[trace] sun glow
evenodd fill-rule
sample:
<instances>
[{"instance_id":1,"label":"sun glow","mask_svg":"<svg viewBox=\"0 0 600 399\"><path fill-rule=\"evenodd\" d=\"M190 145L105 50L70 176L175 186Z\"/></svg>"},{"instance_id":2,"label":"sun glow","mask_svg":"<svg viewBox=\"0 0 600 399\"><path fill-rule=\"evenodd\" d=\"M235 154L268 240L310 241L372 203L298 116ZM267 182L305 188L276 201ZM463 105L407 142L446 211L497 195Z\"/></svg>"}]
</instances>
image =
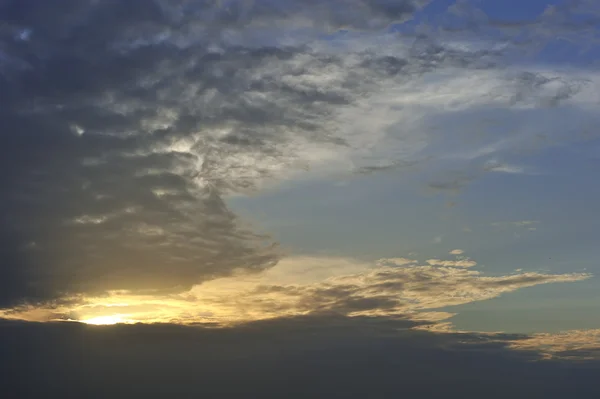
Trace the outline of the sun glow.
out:
<instances>
[{"instance_id":1,"label":"sun glow","mask_svg":"<svg viewBox=\"0 0 600 399\"><path fill-rule=\"evenodd\" d=\"M121 323L127 323L126 319L124 319L122 315L117 314L117 315L100 316L88 319L80 320L82 323L94 325L111 325Z\"/></svg>"}]
</instances>

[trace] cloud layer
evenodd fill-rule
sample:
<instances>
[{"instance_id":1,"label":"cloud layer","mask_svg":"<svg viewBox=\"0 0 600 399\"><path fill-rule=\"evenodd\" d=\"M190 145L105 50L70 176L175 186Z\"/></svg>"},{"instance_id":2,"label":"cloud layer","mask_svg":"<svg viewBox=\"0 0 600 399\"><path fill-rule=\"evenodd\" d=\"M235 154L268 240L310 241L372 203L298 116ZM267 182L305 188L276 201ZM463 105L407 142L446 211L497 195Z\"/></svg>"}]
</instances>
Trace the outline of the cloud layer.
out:
<instances>
[{"instance_id":1,"label":"cloud layer","mask_svg":"<svg viewBox=\"0 0 600 399\"><path fill-rule=\"evenodd\" d=\"M465 147L454 130L440 132L439 127L456 125L461 132L475 112L505 115L543 114L548 107L563 107L568 117L556 117L576 123L570 129L547 133L560 140L592 120L599 78L589 71L562 71L535 67L503 68L527 51L548 44L548 31L561 32L565 38L589 37L590 30L572 23L580 7L594 7L591 1L547 9L537 20L511 26L476 17L474 10L456 6L429 29L401 25L428 3L424 1L330 1L242 2L198 1L57 1L51 5L35 0L1 2L0 57L0 163L2 226L0 248L0 306L124 290L135 292L185 292L194 285L241 269L259 271L272 267L281 256L268 239L245 225L226 207L225 196L248 193L311 169L313 176L382 170L434 159L444 159L460 170L453 176L433 171L431 187L456 190L483 172L491 155L530 140L537 132L525 124L509 139L486 136L481 145ZM527 37L528 47L516 39Z\"/></svg>"},{"instance_id":2,"label":"cloud layer","mask_svg":"<svg viewBox=\"0 0 600 399\"><path fill-rule=\"evenodd\" d=\"M103 398L113 396L132 398L159 398L175 394L183 399L211 395L226 398L244 398L250 393L261 397L324 398L339 396L350 398L386 398L404 395L411 397L436 398L448 396L472 398L564 398L575 394L595 398L600 392L596 379L599 369L598 361L581 364L557 360L531 362L541 358L536 352L507 350L508 344L527 338L522 336L489 336L478 334L439 334L408 329L415 324L401 319L369 317L349 318L327 315L286 318L244 324L232 328L215 330L209 327L160 325L113 326L109 328L93 328L72 323L0 323L0 352L8 365L0 376L3 389L21 398L70 397Z\"/></svg>"},{"instance_id":3,"label":"cloud layer","mask_svg":"<svg viewBox=\"0 0 600 399\"><path fill-rule=\"evenodd\" d=\"M24 306L0 313L3 317L33 321L76 320L92 324L135 323L169 323L186 324L209 323L219 326L224 326L258 320L321 314L333 314L346 317L367 316L401 317L418 325L428 324L430 329L446 328L448 319L454 315L444 308L490 299L524 288L549 283L574 282L588 279L590 274L576 273L559 275L534 272L521 272L504 276L485 276L481 272L467 268L475 265L476 261L427 260L424 265L412 259L398 258L382 259L372 264L345 258L290 257L282 259L277 265L260 273L239 272L235 275L210 280L181 293L168 295L157 292L142 294L131 291L113 291L101 296L76 296L62 298L63 305L49 304L36 307Z\"/></svg>"}]
</instances>

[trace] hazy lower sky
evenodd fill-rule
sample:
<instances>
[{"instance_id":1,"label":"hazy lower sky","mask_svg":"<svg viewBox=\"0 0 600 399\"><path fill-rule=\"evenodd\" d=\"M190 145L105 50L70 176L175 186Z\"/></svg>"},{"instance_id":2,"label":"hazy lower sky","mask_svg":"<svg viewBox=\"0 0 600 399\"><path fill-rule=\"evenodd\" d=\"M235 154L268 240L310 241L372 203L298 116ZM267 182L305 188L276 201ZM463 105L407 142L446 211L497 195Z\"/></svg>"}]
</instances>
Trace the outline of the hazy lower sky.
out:
<instances>
[{"instance_id":1,"label":"hazy lower sky","mask_svg":"<svg viewBox=\"0 0 600 399\"><path fill-rule=\"evenodd\" d=\"M372 397L376 398L456 396L513 398L598 397L596 377L600 371L600 218L600 185L595 183L600 167L600 51L600 3L595 0L18 0L0 0L0 393L8 398Z\"/></svg>"}]
</instances>

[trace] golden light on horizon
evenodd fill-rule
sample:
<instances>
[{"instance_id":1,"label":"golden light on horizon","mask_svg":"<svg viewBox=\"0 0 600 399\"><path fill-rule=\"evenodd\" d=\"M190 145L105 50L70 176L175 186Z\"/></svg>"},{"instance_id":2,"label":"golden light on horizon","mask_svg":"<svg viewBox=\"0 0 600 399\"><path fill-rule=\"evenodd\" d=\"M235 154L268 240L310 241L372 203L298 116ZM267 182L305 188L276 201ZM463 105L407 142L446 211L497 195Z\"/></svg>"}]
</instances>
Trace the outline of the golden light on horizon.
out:
<instances>
[{"instance_id":1,"label":"golden light on horizon","mask_svg":"<svg viewBox=\"0 0 600 399\"><path fill-rule=\"evenodd\" d=\"M486 276L472 265L467 265L461 260L430 259L424 262L406 258L385 258L370 262L338 257L306 257L289 257L280 261L278 265L260 273L242 273L218 278L195 285L181 293L146 292L141 294L125 290L109 291L102 295L65 297L63 306L28 306L0 311L0 317L41 322L61 320L74 320L88 325L144 324L163 323L189 325L206 323L223 327L266 319L307 315L315 311L329 308L349 316L406 317L417 322L432 322L438 332L454 330L449 320L454 313L434 311L437 309L490 299L506 293L541 284L580 281L590 278L589 274L582 273L560 274L547 274L535 272L522 272L500 276ZM396 305L379 307L382 296Z\"/></svg>"},{"instance_id":2,"label":"golden light on horizon","mask_svg":"<svg viewBox=\"0 0 600 399\"><path fill-rule=\"evenodd\" d=\"M127 321L120 313L115 315L110 315L94 317L93 318L80 320L80 322L87 324L94 325L112 325L122 323L127 323Z\"/></svg>"}]
</instances>

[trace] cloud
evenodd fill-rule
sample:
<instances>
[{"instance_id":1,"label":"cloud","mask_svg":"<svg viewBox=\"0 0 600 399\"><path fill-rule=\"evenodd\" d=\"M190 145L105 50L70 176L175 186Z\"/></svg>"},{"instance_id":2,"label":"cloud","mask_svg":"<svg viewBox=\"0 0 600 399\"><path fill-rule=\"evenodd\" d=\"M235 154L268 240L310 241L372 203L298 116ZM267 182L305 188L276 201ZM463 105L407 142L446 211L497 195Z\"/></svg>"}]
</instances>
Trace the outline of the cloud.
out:
<instances>
[{"instance_id":1,"label":"cloud","mask_svg":"<svg viewBox=\"0 0 600 399\"><path fill-rule=\"evenodd\" d=\"M429 265L435 266L452 267L462 267L467 268L472 267L478 265L475 261L468 259L450 260L430 259L426 261Z\"/></svg>"},{"instance_id":2,"label":"cloud","mask_svg":"<svg viewBox=\"0 0 600 399\"><path fill-rule=\"evenodd\" d=\"M510 228L508 227L517 228L521 228L533 231L537 229L537 225L539 225L540 221L532 220L524 220L520 221L500 222L495 222L491 223L492 226L500 228Z\"/></svg>"},{"instance_id":3,"label":"cloud","mask_svg":"<svg viewBox=\"0 0 600 399\"><path fill-rule=\"evenodd\" d=\"M524 288L548 283L573 282L591 277L586 273L548 274L533 272L520 272L504 276L485 276L480 272L469 268L475 266L475 261L430 259L423 264L407 258L389 258L367 263L347 258L325 257L289 257L281 259L277 265L258 273L239 272L233 276L216 278L193 287L187 291L168 295L157 292L138 293L129 291L114 291L101 296L87 296L67 297L61 301L38 306L22 306L3 312L3 317L36 321L70 319L93 323L101 320L130 322L193 324L210 322L223 326L257 320L325 313L347 316L376 316L399 317L420 324L444 324L453 314L438 309L490 299Z\"/></svg>"},{"instance_id":4,"label":"cloud","mask_svg":"<svg viewBox=\"0 0 600 399\"><path fill-rule=\"evenodd\" d=\"M405 266L418 263L418 261L412 259L399 257L400 258L382 258L380 259L375 263L379 266Z\"/></svg>"},{"instance_id":5,"label":"cloud","mask_svg":"<svg viewBox=\"0 0 600 399\"><path fill-rule=\"evenodd\" d=\"M598 362L580 363L557 359L538 362L540 355L534 351L509 350L508 345L528 337L505 335L485 335L473 333L449 334L412 330L413 322L400 319L320 315L276 319L249 323L215 331L211 326L129 325L94 328L73 323L0 323L0 351L8 365L0 378L4 390L21 398L58 397L77 397L100 398L114 393L131 398L159 398L164 392L175 393L182 397L216 396L224 398L243 398L250 392L258 397L325 398L337 395L349 398L404 396L430 398L450 396L463 397L558 398L570 397L575 386L579 395L597 398L599 390L595 377L598 371Z\"/></svg>"},{"instance_id":6,"label":"cloud","mask_svg":"<svg viewBox=\"0 0 600 399\"><path fill-rule=\"evenodd\" d=\"M519 166L513 165L503 164L494 162L490 162L486 167L487 172L488 171L501 173L514 174L525 174L526 172L524 168Z\"/></svg>"},{"instance_id":7,"label":"cloud","mask_svg":"<svg viewBox=\"0 0 600 399\"><path fill-rule=\"evenodd\" d=\"M550 359L589 360L597 360L600 356L600 330L596 329L588 330L574 330L557 333L541 333L533 334L525 339L511 342L510 347L517 350L542 352L545 358Z\"/></svg>"},{"instance_id":8,"label":"cloud","mask_svg":"<svg viewBox=\"0 0 600 399\"><path fill-rule=\"evenodd\" d=\"M453 249L455 250L451 250L449 253L453 255L462 255L464 252L464 250L458 249Z\"/></svg>"},{"instance_id":9,"label":"cloud","mask_svg":"<svg viewBox=\"0 0 600 399\"><path fill-rule=\"evenodd\" d=\"M510 116L559 108L570 116L555 116L575 129L596 114L589 104L598 86L598 76L588 71L557 71L536 67L502 68L521 48L506 26L498 27L504 36L489 35L489 44L476 30L467 35L438 30L401 32L398 23L407 20L427 2L346 0L342 3L330 1L249 2L191 1L60 1L54 4L8 0L0 5L4 25L0 33L0 123L6 133L0 140L0 184L2 188L0 246L0 307L126 290L133 292L186 292L195 284L242 270L261 271L274 266L281 255L269 238L243 223L225 204L228 195L242 195L302 174L321 178L337 172L362 173L438 159L456 150L472 150L454 140L453 120L472 120L476 113L498 108ZM566 37L578 37L589 33L570 23L570 9L556 9L534 25L522 25L534 45L547 41L547 29L556 28ZM433 188L458 189L473 178L469 165L459 166L455 177L441 176ZM557 138L570 139L569 130L558 129ZM440 136L438 127L449 128Z\"/></svg>"}]
</instances>

